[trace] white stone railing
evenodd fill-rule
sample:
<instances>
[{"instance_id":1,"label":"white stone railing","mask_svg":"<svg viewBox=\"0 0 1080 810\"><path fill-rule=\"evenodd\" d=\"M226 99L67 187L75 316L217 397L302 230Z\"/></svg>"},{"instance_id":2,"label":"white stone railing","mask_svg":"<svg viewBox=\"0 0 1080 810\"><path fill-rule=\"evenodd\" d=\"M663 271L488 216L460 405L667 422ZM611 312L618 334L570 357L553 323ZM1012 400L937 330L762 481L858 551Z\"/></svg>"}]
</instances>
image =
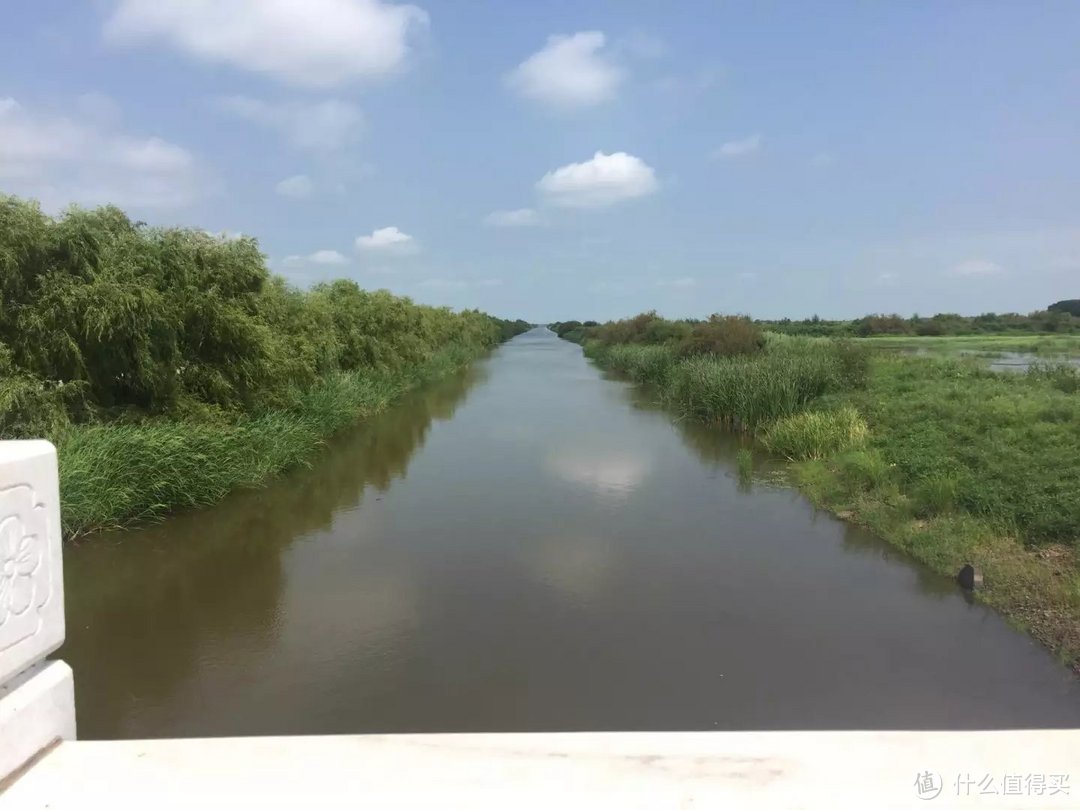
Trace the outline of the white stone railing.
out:
<instances>
[{"instance_id":1,"label":"white stone railing","mask_svg":"<svg viewBox=\"0 0 1080 810\"><path fill-rule=\"evenodd\" d=\"M0 441L0 785L57 742L75 737L73 673L64 662L45 659L65 641L65 623L57 453L48 441Z\"/></svg>"}]
</instances>

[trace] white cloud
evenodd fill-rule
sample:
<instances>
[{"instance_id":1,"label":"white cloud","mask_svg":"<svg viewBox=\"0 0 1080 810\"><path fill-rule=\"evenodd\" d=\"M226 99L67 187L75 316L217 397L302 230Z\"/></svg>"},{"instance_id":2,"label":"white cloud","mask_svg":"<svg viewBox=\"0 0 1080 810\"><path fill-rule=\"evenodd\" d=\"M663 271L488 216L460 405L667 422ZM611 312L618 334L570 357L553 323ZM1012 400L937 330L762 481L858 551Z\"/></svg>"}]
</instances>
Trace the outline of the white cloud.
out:
<instances>
[{"instance_id":1,"label":"white cloud","mask_svg":"<svg viewBox=\"0 0 1080 810\"><path fill-rule=\"evenodd\" d=\"M311 262L317 264L328 264L339 265L347 263L347 258L339 252L334 250L324 249L313 252L308 258Z\"/></svg>"},{"instance_id":2,"label":"white cloud","mask_svg":"<svg viewBox=\"0 0 1080 810\"><path fill-rule=\"evenodd\" d=\"M711 156L715 159L730 159L749 156L759 151L761 147L762 140L760 135L755 134L742 139L729 141L722 144L718 149L714 150Z\"/></svg>"},{"instance_id":3,"label":"white cloud","mask_svg":"<svg viewBox=\"0 0 1080 810\"><path fill-rule=\"evenodd\" d=\"M189 204L208 193L212 184L208 174L188 150L157 137L130 135L105 122L77 119L25 108L13 99L0 99L0 181L6 191L38 199L47 210L57 210L73 202L88 205L112 203L122 206L153 208L178 208Z\"/></svg>"},{"instance_id":4,"label":"white cloud","mask_svg":"<svg viewBox=\"0 0 1080 810\"><path fill-rule=\"evenodd\" d=\"M394 225L374 230L372 234L359 236L355 242L357 249L367 251L377 251L403 253L413 252L417 249L415 240L412 236L405 233Z\"/></svg>"},{"instance_id":5,"label":"white cloud","mask_svg":"<svg viewBox=\"0 0 1080 810\"><path fill-rule=\"evenodd\" d=\"M536 211L530 208L523 208L512 210L501 210L492 212L485 217L485 224L495 227L514 227L531 226L540 224L540 218Z\"/></svg>"},{"instance_id":6,"label":"white cloud","mask_svg":"<svg viewBox=\"0 0 1080 810\"><path fill-rule=\"evenodd\" d=\"M537 188L549 203L559 206L579 208L602 207L622 201L646 196L656 191L659 185L654 170L638 157L621 152L608 155L598 150L593 158L585 162L569 164L547 173L537 184Z\"/></svg>"},{"instance_id":7,"label":"white cloud","mask_svg":"<svg viewBox=\"0 0 1080 810\"><path fill-rule=\"evenodd\" d=\"M303 268L312 265L345 265L348 261L347 257L335 250L329 249L322 249L307 255L292 255L285 257L282 261L283 265L290 268Z\"/></svg>"},{"instance_id":8,"label":"white cloud","mask_svg":"<svg viewBox=\"0 0 1080 810\"><path fill-rule=\"evenodd\" d=\"M673 279L664 279L657 282L657 286L681 289L687 289L696 286L697 282L695 278L691 277L681 277Z\"/></svg>"},{"instance_id":9,"label":"white cloud","mask_svg":"<svg viewBox=\"0 0 1080 810\"><path fill-rule=\"evenodd\" d=\"M428 14L418 7L375 0L120 0L104 27L106 41L116 44L165 44L197 60L210 64L223 64L268 76L292 85L322 89L384 76L401 68L408 56L413 35L427 26Z\"/></svg>"},{"instance_id":10,"label":"white cloud","mask_svg":"<svg viewBox=\"0 0 1080 810\"><path fill-rule=\"evenodd\" d=\"M507 85L522 96L549 106L562 109L591 106L614 99L624 73L606 56L600 52L605 46L605 35L597 30L566 35L554 35L549 38L544 48L529 57L506 76Z\"/></svg>"},{"instance_id":11,"label":"white cloud","mask_svg":"<svg viewBox=\"0 0 1080 810\"><path fill-rule=\"evenodd\" d=\"M279 182L275 188L277 194L296 199L302 199L310 197L314 190L314 185L309 177L305 175L295 175Z\"/></svg>"},{"instance_id":12,"label":"white cloud","mask_svg":"<svg viewBox=\"0 0 1080 810\"><path fill-rule=\"evenodd\" d=\"M968 277L980 277L998 275L1005 271L999 264L983 259L974 258L963 261L949 268L948 272L952 275Z\"/></svg>"},{"instance_id":13,"label":"white cloud","mask_svg":"<svg viewBox=\"0 0 1080 810\"><path fill-rule=\"evenodd\" d=\"M333 99L316 102L296 102L272 103L244 96L232 96L218 99L217 106L223 111L264 127L278 131L291 143L299 148L317 151L334 151L358 140L362 132L363 118L360 109L351 103Z\"/></svg>"}]
</instances>

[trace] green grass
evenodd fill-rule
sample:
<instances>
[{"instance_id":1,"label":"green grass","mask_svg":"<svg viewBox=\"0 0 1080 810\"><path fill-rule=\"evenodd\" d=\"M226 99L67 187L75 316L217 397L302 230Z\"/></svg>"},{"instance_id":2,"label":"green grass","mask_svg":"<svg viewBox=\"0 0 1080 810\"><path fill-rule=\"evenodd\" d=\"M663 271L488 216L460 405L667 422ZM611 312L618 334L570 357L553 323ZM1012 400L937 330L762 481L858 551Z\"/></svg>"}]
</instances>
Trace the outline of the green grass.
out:
<instances>
[{"instance_id":1,"label":"green grass","mask_svg":"<svg viewBox=\"0 0 1080 810\"><path fill-rule=\"evenodd\" d=\"M739 479L744 484L748 483L752 480L753 468L753 455L751 450L747 448L740 448L736 454L736 461Z\"/></svg>"},{"instance_id":2,"label":"green grass","mask_svg":"<svg viewBox=\"0 0 1080 810\"><path fill-rule=\"evenodd\" d=\"M1037 375L998 374L963 363L928 358L882 357L876 362L868 389L845 396L866 416L871 428L871 446L894 466L899 483L908 493L947 485L953 505L970 514L995 522L1001 529L1030 543L1051 542L1076 543L1080 532L1080 397L1057 388L1054 380Z\"/></svg>"},{"instance_id":3,"label":"green grass","mask_svg":"<svg viewBox=\"0 0 1080 810\"><path fill-rule=\"evenodd\" d=\"M846 404L836 409L820 411L805 411L777 420L762 432L762 441L768 449L791 460L817 459L831 456L842 451L862 446L868 438L869 430L865 421L854 407Z\"/></svg>"},{"instance_id":4,"label":"green grass","mask_svg":"<svg viewBox=\"0 0 1080 810\"><path fill-rule=\"evenodd\" d=\"M309 462L326 438L359 421L379 413L410 388L463 366L477 355L478 350L450 346L424 365L401 371L339 373L305 392L295 394L291 406L230 422L195 422L164 420L134 424L119 423L71 428L57 439L64 535L71 537L106 528L117 528L160 518L175 510L214 504L234 489L258 486L288 468Z\"/></svg>"},{"instance_id":5,"label":"green grass","mask_svg":"<svg viewBox=\"0 0 1080 810\"><path fill-rule=\"evenodd\" d=\"M676 355L670 347L658 345L618 344L602 348L593 343L589 348L591 354L595 355L603 353L605 365L639 383L660 386L666 385L669 381L671 372L677 363Z\"/></svg>"}]
</instances>

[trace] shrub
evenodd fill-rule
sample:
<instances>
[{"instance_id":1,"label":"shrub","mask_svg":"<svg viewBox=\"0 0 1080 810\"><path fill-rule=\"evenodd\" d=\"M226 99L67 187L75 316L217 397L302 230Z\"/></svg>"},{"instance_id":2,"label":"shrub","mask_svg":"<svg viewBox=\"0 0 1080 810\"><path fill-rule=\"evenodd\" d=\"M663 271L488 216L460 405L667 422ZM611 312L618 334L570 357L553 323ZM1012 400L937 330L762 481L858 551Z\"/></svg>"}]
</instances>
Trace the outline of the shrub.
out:
<instances>
[{"instance_id":1,"label":"shrub","mask_svg":"<svg viewBox=\"0 0 1080 810\"><path fill-rule=\"evenodd\" d=\"M793 460L820 459L838 452L859 447L866 442L869 432L866 422L852 406L844 406L832 411L807 411L778 420L766 430L763 436L763 443L771 450Z\"/></svg>"},{"instance_id":2,"label":"shrub","mask_svg":"<svg viewBox=\"0 0 1080 810\"><path fill-rule=\"evenodd\" d=\"M676 350L679 356L684 357L707 354L725 357L729 356L753 354L761 351L765 344L765 338L761 328L748 317L742 316L722 316L714 314L706 321L694 324L687 335L678 341Z\"/></svg>"}]
</instances>

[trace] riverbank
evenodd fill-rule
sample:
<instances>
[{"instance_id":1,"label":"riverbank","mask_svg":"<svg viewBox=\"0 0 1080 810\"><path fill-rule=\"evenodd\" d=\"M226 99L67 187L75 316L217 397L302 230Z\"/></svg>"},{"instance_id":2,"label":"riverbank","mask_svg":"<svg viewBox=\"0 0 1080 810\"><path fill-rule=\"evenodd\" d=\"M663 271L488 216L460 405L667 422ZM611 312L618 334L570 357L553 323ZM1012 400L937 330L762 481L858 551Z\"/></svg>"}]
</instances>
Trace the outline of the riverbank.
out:
<instances>
[{"instance_id":1,"label":"riverbank","mask_svg":"<svg viewBox=\"0 0 1080 810\"><path fill-rule=\"evenodd\" d=\"M305 462L325 439L345 426L379 412L408 388L457 368L529 327L528 323L494 318L478 311L425 306L383 290L371 292L346 279L316 283L303 290L272 274L255 238L212 235L195 228L152 228L132 220L117 208L70 209L57 219L46 215L35 202L0 195L0 301L0 439L48 438L58 445L64 534L69 537L153 519L177 509L211 504L235 488L257 486L287 468Z\"/></svg>"},{"instance_id":2,"label":"riverbank","mask_svg":"<svg viewBox=\"0 0 1080 810\"><path fill-rule=\"evenodd\" d=\"M587 340L584 351L600 364L654 388L659 398L679 415L742 430L789 463L790 478L819 506L867 527L943 575L952 576L967 562L984 572L984 586L975 594L1047 645L1075 669L1080 662L1080 568L1077 557L1077 528L1080 524L1080 410L1076 372L1067 369L1035 370L1028 374L998 375L974 361L868 353L852 342L815 339L767 338L763 347L727 356L699 354L680 359L678 346Z\"/></svg>"},{"instance_id":3,"label":"riverbank","mask_svg":"<svg viewBox=\"0 0 1080 810\"><path fill-rule=\"evenodd\" d=\"M297 396L292 406L229 422L189 422L165 420L135 425L111 424L74 427L57 438L64 533L68 539L101 530L122 528L154 520L178 510L212 505L236 489L258 487L290 468L310 463L327 440L340 431L386 411L406 392L464 367L488 350L479 347L449 346L421 365L399 371L339 373Z\"/></svg>"}]
</instances>

